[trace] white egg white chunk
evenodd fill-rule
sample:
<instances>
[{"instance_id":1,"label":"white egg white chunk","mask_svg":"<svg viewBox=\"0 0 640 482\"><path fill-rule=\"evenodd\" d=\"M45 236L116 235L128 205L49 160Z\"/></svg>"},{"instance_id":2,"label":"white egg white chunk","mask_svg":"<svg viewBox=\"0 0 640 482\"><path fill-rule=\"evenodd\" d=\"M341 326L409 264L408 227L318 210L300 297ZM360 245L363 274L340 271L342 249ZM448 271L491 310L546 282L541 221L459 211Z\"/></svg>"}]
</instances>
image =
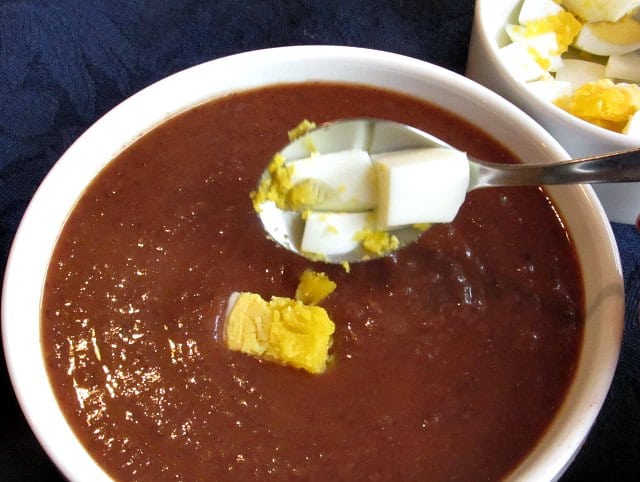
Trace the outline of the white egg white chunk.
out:
<instances>
[{"instance_id":1,"label":"white egg white chunk","mask_svg":"<svg viewBox=\"0 0 640 482\"><path fill-rule=\"evenodd\" d=\"M615 22L640 5L640 0L563 0L563 6L570 11L575 14L590 22L604 21Z\"/></svg>"},{"instance_id":2,"label":"white egg white chunk","mask_svg":"<svg viewBox=\"0 0 640 482\"><path fill-rule=\"evenodd\" d=\"M511 42L515 42L526 41L527 37L526 32L526 27L520 25L510 24L505 25L505 31Z\"/></svg>"},{"instance_id":3,"label":"white egg white chunk","mask_svg":"<svg viewBox=\"0 0 640 482\"><path fill-rule=\"evenodd\" d=\"M528 53L534 60L538 57L549 62L548 71L554 72L563 66L563 60L560 54L557 54L558 48L557 35L553 32L548 32L532 36L526 35L523 30L523 27L510 24L505 29L510 39L515 43L520 42L525 44L529 47ZM533 49L535 53L534 55L529 49Z\"/></svg>"},{"instance_id":4,"label":"white egg white chunk","mask_svg":"<svg viewBox=\"0 0 640 482\"><path fill-rule=\"evenodd\" d=\"M563 61L560 54L556 54L558 48L557 35L553 32L548 32L546 33L530 37L526 41L530 48L533 48L542 59L549 61L549 71L554 72L563 66Z\"/></svg>"},{"instance_id":5,"label":"white egg white chunk","mask_svg":"<svg viewBox=\"0 0 640 482\"><path fill-rule=\"evenodd\" d=\"M516 78L522 81L527 82L538 80L549 76L548 72L542 68L535 58L534 54L528 44L523 42L516 42L507 45L499 49L498 53L504 65L512 74Z\"/></svg>"},{"instance_id":6,"label":"white egg white chunk","mask_svg":"<svg viewBox=\"0 0 640 482\"><path fill-rule=\"evenodd\" d=\"M341 212L308 212L301 244L301 252L328 256L346 253L356 249L361 242L355 239L357 233L367 228L372 229L375 225L375 215L370 212L359 212L355 213Z\"/></svg>"},{"instance_id":7,"label":"white egg white chunk","mask_svg":"<svg viewBox=\"0 0 640 482\"><path fill-rule=\"evenodd\" d=\"M556 15L564 9L553 0L524 0L518 17L518 21L522 26L528 22L534 21L546 17Z\"/></svg>"},{"instance_id":8,"label":"white egg white chunk","mask_svg":"<svg viewBox=\"0 0 640 482\"><path fill-rule=\"evenodd\" d=\"M622 55L613 55L609 57L605 69L605 73L608 78L620 79L623 80L636 82L640 82L640 54L633 52Z\"/></svg>"},{"instance_id":9,"label":"white egg white chunk","mask_svg":"<svg viewBox=\"0 0 640 482\"><path fill-rule=\"evenodd\" d=\"M335 152L356 149L366 149L370 142L370 133L365 124L356 122L350 123L344 122L339 132L333 129L329 130L318 128L301 135L283 149L280 153L288 160L293 161L305 158L320 152Z\"/></svg>"},{"instance_id":10,"label":"white egg white chunk","mask_svg":"<svg viewBox=\"0 0 640 482\"><path fill-rule=\"evenodd\" d=\"M561 97L571 95L573 91L571 83L566 81L561 81L550 79L546 80L541 80L528 83L527 88L536 96L542 100L552 102Z\"/></svg>"},{"instance_id":11,"label":"white egg white chunk","mask_svg":"<svg viewBox=\"0 0 640 482\"><path fill-rule=\"evenodd\" d=\"M469 183L469 160L464 152L446 148L422 148L377 155L373 159L378 176L379 194L380 198L377 213L377 228L384 230L412 224L439 222L452 222L465 198Z\"/></svg>"},{"instance_id":12,"label":"white egg white chunk","mask_svg":"<svg viewBox=\"0 0 640 482\"><path fill-rule=\"evenodd\" d=\"M573 46L586 52L601 56L622 55L632 52L640 48L640 23L632 18L626 17L618 22L613 23L609 22L605 22L585 23L577 37L574 39Z\"/></svg>"},{"instance_id":13,"label":"white egg white chunk","mask_svg":"<svg viewBox=\"0 0 640 482\"><path fill-rule=\"evenodd\" d=\"M314 209L323 210L354 211L367 210L375 208L377 204L377 187L370 157L367 151L359 149L355 149L324 154L316 154L304 159L299 160L289 163L293 168L291 179L293 185L305 180L311 179L326 187L329 194L323 202L313 206Z\"/></svg>"},{"instance_id":14,"label":"white egg white chunk","mask_svg":"<svg viewBox=\"0 0 640 482\"><path fill-rule=\"evenodd\" d=\"M555 79L557 81L562 81L569 82L574 90L587 83L605 78L605 66L600 63L577 59L565 59L563 67L556 72Z\"/></svg>"}]
</instances>

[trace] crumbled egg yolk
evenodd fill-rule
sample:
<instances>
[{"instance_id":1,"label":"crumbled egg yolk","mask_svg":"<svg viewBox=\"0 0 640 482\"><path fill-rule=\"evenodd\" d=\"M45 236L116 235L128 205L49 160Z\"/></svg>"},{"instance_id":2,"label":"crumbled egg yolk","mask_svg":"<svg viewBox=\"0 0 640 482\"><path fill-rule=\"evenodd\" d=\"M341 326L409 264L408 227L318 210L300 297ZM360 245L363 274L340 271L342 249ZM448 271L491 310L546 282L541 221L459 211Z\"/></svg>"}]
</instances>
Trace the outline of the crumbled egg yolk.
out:
<instances>
[{"instance_id":1,"label":"crumbled egg yolk","mask_svg":"<svg viewBox=\"0 0 640 482\"><path fill-rule=\"evenodd\" d=\"M257 190L250 193L255 212L260 212L260 205L266 201L272 201L281 209L289 208L297 210L312 205L320 199L312 196L325 196L318 186L314 186L310 183L306 185L297 187L291 195L292 199L288 201L288 195L293 187L291 177L294 167L286 165L286 158L280 153L276 153L269 165L267 171L269 175L262 179ZM317 125L313 122L305 119L299 124L288 132L288 137L292 141L303 136ZM314 153L317 149L310 140L309 151Z\"/></svg>"},{"instance_id":2,"label":"crumbled egg yolk","mask_svg":"<svg viewBox=\"0 0 640 482\"><path fill-rule=\"evenodd\" d=\"M311 270L305 270L301 276L300 281L295 294L295 299L307 305L316 305L319 303L329 295L336 289L336 283L329 279L327 275L323 273L318 273Z\"/></svg>"},{"instance_id":3,"label":"crumbled egg yolk","mask_svg":"<svg viewBox=\"0 0 640 482\"><path fill-rule=\"evenodd\" d=\"M288 131L288 136L291 142L292 141L301 137L311 130L317 126L314 122L305 119L294 128Z\"/></svg>"},{"instance_id":4,"label":"crumbled egg yolk","mask_svg":"<svg viewBox=\"0 0 640 482\"><path fill-rule=\"evenodd\" d=\"M335 289L336 285L323 273L317 273L308 270L302 274L295 298L273 297L268 302L258 294L247 292L239 293L226 318L224 333L224 342L229 349L241 352L263 360L272 361L302 369L314 374L320 374L326 370L335 326L324 308L307 303L319 303Z\"/></svg>"},{"instance_id":5,"label":"crumbled egg yolk","mask_svg":"<svg viewBox=\"0 0 640 482\"><path fill-rule=\"evenodd\" d=\"M556 104L564 110L582 119L605 128L619 132L624 128L630 116L634 114L640 107L640 88L635 84L614 84L610 79L602 79L597 81L588 83L577 89L572 96L562 97L556 100Z\"/></svg>"},{"instance_id":6,"label":"crumbled egg yolk","mask_svg":"<svg viewBox=\"0 0 640 482\"><path fill-rule=\"evenodd\" d=\"M260 205L267 201L273 201L279 208L284 209L286 205L287 194L292 187L291 179L292 167L285 165L285 158L281 153L276 153L267 168L268 175L261 180L257 191L252 191L250 195L255 212L260 212Z\"/></svg>"},{"instance_id":7,"label":"crumbled egg yolk","mask_svg":"<svg viewBox=\"0 0 640 482\"><path fill-rule=\"evenodd\" d=\"M294 128L288 131L288 136L290 141L293 141L302 137L308 132L316 127L316 123L313 122L305 119ZM310 137L306 137L305 142L308 151L312 153L317 152L317 148Z\"/></svg>"},{"instance_id":8,"label":"crumbled egg yolk","mask_svg":"<svg viewBox=\"0 0 640 482\"><path fill-rule=\"evenodd\" d=\"M399 246L399 241L397 237L386 231L366 229L357 233L356 234L356 240L360 241L365 250L376 255L381 255L396 250Z\"/></svg>"}]
</instances>

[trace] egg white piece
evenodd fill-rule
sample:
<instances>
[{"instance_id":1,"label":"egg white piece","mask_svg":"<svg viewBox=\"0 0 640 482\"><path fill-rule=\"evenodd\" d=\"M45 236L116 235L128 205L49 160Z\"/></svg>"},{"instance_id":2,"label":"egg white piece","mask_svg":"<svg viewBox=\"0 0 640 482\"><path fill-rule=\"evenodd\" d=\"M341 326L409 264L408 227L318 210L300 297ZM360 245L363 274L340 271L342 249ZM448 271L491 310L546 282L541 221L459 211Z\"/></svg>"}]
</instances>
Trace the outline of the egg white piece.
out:
<instances>
[{"instance_id":1,"label":"egg white piece","mask_svg":"<svg viewBox=\"0 0 640 482\"><path fill-rule=\"evenodd\" d=\"M316 154L304 159L294 161L289 164L294 167L290 178L294 185L307 179L312 179L328 187L331 194L323 203L316 205L313 209L327 210L350 211L367 210L375 208L377 204L377 187L370 157L367 151L359 149L355 149L324 154Z\"/></svg>"},{"instance_id":2,"label":"egg white piece","mask_svg":"<svg viewBox=\"0 0 640 482\"><path fill-rule=\"evenodd\" d=\"M585 23L577 37L574 39L573 46L579 49L592 54L604 56L621 55L632 52L640 48L640 36L637 35L640 30L640 24L634 20L627 19L621 23L613 23L608 25L607 33L611 37L604 37L604 33L598 33L597 29L599 28L597 23ZM635 26L635 33L632 37L628 37L630 33L627 29L629 25ZM623 42L617 41L616 38L627 38L630 40Z\"/></svg>"},{"instance_id":3,"label":"egg white piece","mask_svg":"<svg viewBox=\"0 0 640 482\"><path fill-rule=\"evenodd\" d=\"M549 61L548 71L555 72L563 67L563 60L560 54L556 54L558 48L557 35L553 32L548 32L543 34L538 35L528 38L526 42L529 46L534 49L541 58Z\"/></svg>"},{"instance_id":4,"label":"egg white piece","mask_svg":"<svg viewBox=\"0 0 640 482\"><path fill-rule=\"evenodd\" d=\"M378 228L383 230L412 224L438 222L452 222L465 198L469 183L469 160L464 152L446 148L422 148L376 155L373 159L378 176L379 193L380 197L377 213Z\"/></svg>"},{"instance_id":5,"label":"egg white piece","mask_svg":"<svg viewBox=\"0 0 640 482\"><path fill-rule=\"evenodd\" d=\"M636 138L640 138L640 111L636 111L630 118L622 132L625 134L632 136Z\"/></svg>"},{"instance_id":6,"label":"egg white piece","mask_svg":"<svg viewBox=\"0 0 640 482\"><path fill-rule=\"evenodd\" d=\"M561 81L550 79L546 80L541 80L528 83L527 88L537 97L545 101L552 102L561 97L571 95L573 91L571 83L566 81Z\"/></svg>"},{"instance_id":7,"label":"egg white piece","mask_svg":"<svg viewBox=\"0 0 640 482\"><path fill-rule=\"evenodd\" d=\"M574 90L587 83L605 78L606 77L605 66L599 63L576 59L565 59L563 67L556 72L555 79L557 81L562 81L569 82Z\"/></svg>"},{"instance_id":8,"label":"egg white piece","mask_svg":"<svg viewBox=\"0 0 640 482\"><path fill-rule=\"evenodd\" d=\"M375 217L371 212L359 212L355 213L339 212L310 212L307 217L301 244L301 251L311 253L330 256L349 252L357 248L361 242L355 239L357 233L367 228L373 228Z\"/></svg>"},{"instance_id":9,"label":"egg white piece","mask_svg":"<svg viewBox=\"0 0 640 482\"><path fill-rule=\"evenodd\" d=\"M524 42L516 42L507 45L499 49L498 53L505 67L518 79L525 82L529 82L541 79L549 76L549 73L541 67L534 57L528 44Z\"/></svg>"},{"instance_id":10,"label":"egg white piece","mask_svg":"<svg viewBox=\"0 0 640 482\"><path fill-rule=\"evenodd\" d=\"M605 21L615 22L634 9L640 6L640 0L564 0L563 4L565 8L590 22Z\"/></svg>"},{"instance_id":11,"label":"egg white piece","mask_svg":"<svg viewBox=\"0 0 640 482\"><path fill-rule=\"evenodd\" d=\"M528 22L534 21L546 17L556 15L564 9L553 0L525 0L522 5L518 18L518 21L522 26Z\"/></svg>"},{"instance_id":12,"label":"egg white piece","mask_svg":"<svg viewBox=\"0 0 640 482\"><path fill-rule=\"evenodd\" d=\"M633 52L622 55L613 55L609 57L605 69L605 73L608 78L620 79L629 81L640 82L640 54Z\"/></svg>"},{"instance_id":13,"label":"egg white piece","mask_svg":"<svg viewBox=\"0 0 640 482\"><path fill-rule=\"evenodd\" d=\"M561 55L557 54L558 48L557 35L553 32L548 32L533 36L529 36L524 33L524 28L520 26L509 24L504 28L512 42L521 42L525 44L531 49L535 50L536 55L532 54L528 48L528 53L535 61L537 56L548 61L550 65L548 71L554 72L561 68L563 64L563 60Z\"/></svg>"},{"instance_id":14,"label":"egg white piece","mask_svg":"<svg viewBox=\"0 0 640 482\"><path fill-rule=\"evenodd\" d=\"M527 37L526 32L526 27L520 25L510 24L505 25L505 31L507 35L512 42L526 41Z\"/></svg>"}]
</instances>

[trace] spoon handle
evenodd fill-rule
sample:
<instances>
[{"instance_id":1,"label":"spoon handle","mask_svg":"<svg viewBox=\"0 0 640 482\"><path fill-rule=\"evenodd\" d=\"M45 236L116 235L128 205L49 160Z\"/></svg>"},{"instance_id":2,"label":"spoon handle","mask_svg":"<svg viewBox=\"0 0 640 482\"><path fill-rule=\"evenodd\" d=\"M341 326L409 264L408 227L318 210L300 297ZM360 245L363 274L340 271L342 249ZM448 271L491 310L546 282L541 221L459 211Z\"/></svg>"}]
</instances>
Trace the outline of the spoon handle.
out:
<instances>
[{"instance_id":1,"label":"spoon handle","mask_svg":"<svg viewBox=\"0 0 640 482\"><path fill-rule=\"evenodd\" d=\"M493 186L515 186L586 183L607 183L640 181L640 149L634 148L618 152L579 159L547 164L508 164L490 163L470 158L471 177L469 190Z\"/></svg>"}]
</instances>

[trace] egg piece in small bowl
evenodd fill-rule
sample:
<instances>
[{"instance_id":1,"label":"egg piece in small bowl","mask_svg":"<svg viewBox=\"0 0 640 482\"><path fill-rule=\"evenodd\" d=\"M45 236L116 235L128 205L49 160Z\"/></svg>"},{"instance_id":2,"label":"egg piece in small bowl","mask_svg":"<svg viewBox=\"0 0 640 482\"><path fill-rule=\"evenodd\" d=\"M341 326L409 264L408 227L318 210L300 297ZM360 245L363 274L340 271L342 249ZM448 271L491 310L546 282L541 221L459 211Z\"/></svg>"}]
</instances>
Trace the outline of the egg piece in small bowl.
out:
<instances>
[{"instance_id":1,"label":"egg piece in small bowl","mask_svg":"<svg viewBox=\"0 0 640 482\"><path fill-rule=\"evenodd\" d=\"M566 0L559 2L552 0L477 0L467 66L467 76L489 87L522 108L544 126L574 158L640 147L640 24L636 16L640 0ZM640 212L640 183L602 184L593 186L611 222L634 223Z\"/></svg>"}]
</instances>

